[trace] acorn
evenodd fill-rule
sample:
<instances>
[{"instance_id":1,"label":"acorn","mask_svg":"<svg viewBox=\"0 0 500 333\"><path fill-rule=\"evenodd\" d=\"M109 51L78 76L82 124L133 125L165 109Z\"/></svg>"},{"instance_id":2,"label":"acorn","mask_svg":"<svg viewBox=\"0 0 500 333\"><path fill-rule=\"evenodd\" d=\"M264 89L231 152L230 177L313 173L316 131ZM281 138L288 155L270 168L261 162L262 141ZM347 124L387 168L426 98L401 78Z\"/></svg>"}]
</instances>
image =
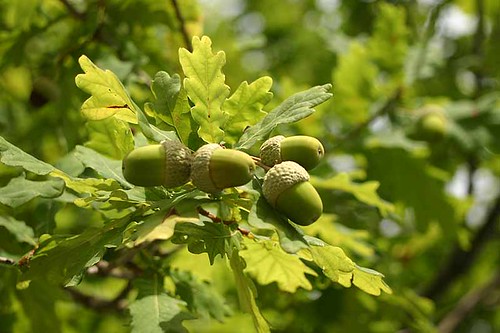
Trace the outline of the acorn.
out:
<instances>
[{"instance_id":1,"label":"acorn","mask_svg":"<svg viewBox=\"0 0 500 333\"><path fill-rule=\"evenodd\" d=\"M249 155L241 151L230 149L226 149L217 144L206 144L198 149L195 153L191 169L191 177L193 184L201 190L208 193L217 193L226 188L244 185L252 179L255 169L255 163Z\"/></svg>"},{"instance_id":2,"label":"acorn","mask_svg":"<svg viewBox=\"0 0 500 333\"><path fill-rule=\"evenodd\" d=\"M145 187L162 185L168 188L174 188L183 185L189 181L192 158L191 150L179 142L164 140L159 144L140 147L131 151L124 159L122 163L122 169L125 179L132 184Z\"/></svg>"},{"instance_id":3,"label":"acorn","mask_svg":"<svg viewBox=\"0 0 500 333\"><path fill-rule=\"evenodd\" d=\"M294 223L305 226L309 225L316 221L322 214L323 206L321 198L316 190L309 181L310 178L308 173L302 166L295 162L291 161L286 161L279 164L274 165L265 175L262 189L264 196L271 206L281 212Z\"/></svg>"},{"instance_id":4,"label":"acorn","mask_svg":"<svg viewBox=\"0 0 500 333\"><path fill-rule=\"evenodd\" d=\"M299 164L307 170L310 170L317 166L324 155L324 147L318 139L308 136L296 136L286 137L279 135L270 138L263 143L260 148L260 156L262 163L268 166L273 166L284 161L293 161Z\"/></svg>"}]
</instances>

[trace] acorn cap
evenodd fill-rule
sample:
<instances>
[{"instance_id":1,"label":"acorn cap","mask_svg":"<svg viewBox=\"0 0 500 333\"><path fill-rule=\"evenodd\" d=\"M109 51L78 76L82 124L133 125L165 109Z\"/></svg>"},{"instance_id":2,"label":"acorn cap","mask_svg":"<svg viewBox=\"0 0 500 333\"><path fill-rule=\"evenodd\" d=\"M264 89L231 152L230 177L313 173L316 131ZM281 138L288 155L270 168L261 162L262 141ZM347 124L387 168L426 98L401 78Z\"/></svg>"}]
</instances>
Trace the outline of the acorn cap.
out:
<instances>
[{"instance_id":1,"label":"acorn cap","mask_svg":"<svg viewBox=\"0 0 500 333\"><path fill-rule=\"evenodd\" d=\"M309 176L306 170L296 162L290 161L286 161L272 167L266 174L262 188L264 196L269 203L293 222L302 225L308 225L316 221L322 215L323 206L321 198L314 187L309 181Z\"/></svg>"},{"instance_id":2,"label":"acorn cap","mask_svg":"<svg viewBox=\"0 0 500 333\"><path fill-rule=\"evenodd\" d=\"M278 197L287 189L298 183L309 181L310 177L307 171L297 163L292 161L285 161L272 167L265 175L262 187L263 193L269 203L274 207L276 207Z\"/></svg>"},{"instance_id":3,"label":"acorn cap","mask_svg":"<svg viewBox=\"0 0 500 333\"><path fill-rule=\"evenodd\" d=\"M190 149L179 142L175 141L163 140L161 143L165 151L165 161L166 169L165 169L163 185L168 188L172 188L180 186L188 182L189 181L191 165L193 157Z\"/></svg>"},{"instance_id":4,"label":"acorn cap","mask_svg":"<svg viewBox=\"0 0 500 333\"><path fill-rule=\"evenodd\" d=\"M225 149L217 144L207 144L199 149L195 154L191 170L191 177L194 185L203 191L210 193L215 193L219 192L225 188L233 187L243 185L250 181L255 170L255 164L249 155L243 152L231 149Z\"/></svg>"},{"instance_id":5,"label":"acorn cap","mask_svg":"<svg viewBox=\"0 0 500 333\"><path fill-rule=\"evenodd\" d=\"M282 162L281 155L281 148L280 150L281 141L285 139L285 136L279 135L270 138L263 143L260 148L260 154L261 162L268 166L274 166L274 165Z\"/></svg>"},{"instance_id":6,"label":"acorn cap","mask_svg":"<svg viewBox=\"0 0 500 333\"><path fill-rule=\"evenodd\" d=\"M140 147L133 150L125 157L122 163L122 168L123 174L126 180L131 183L138 186L158 186L162 185L168 188L178 187L186 183L189 179L191 162L192 158L190 150L180 142L164 140L159 144Z\"/></svg>"}]
</instances>

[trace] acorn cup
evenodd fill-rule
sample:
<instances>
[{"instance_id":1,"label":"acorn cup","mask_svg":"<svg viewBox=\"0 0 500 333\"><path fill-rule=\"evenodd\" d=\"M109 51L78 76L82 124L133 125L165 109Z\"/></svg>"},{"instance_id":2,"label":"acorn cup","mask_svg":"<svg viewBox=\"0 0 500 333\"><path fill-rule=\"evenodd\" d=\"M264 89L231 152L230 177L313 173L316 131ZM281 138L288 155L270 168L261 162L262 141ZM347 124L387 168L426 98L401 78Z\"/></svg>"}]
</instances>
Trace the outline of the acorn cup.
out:
<instances>
[{"instance_id":1,"label":"acorn cup","mask_svg":"<svg viewBox=\"0 0 500 333\"><path fill-rule=\"evenodd\" d=\"M283 161L293 161L299 164L307 170L310 170L317 166L324 155L324 147L318 139L308 136L296 136L286 137L279 135L270 138L263 143L260 148L260 156L262 163L268 166L273 166L282 162Z\"/></svg>"},{"instance_id":2,"label":"acorn cup","mask_svg":"<svg viewBox=\"0 0 500 333\"><path fill-rule=\"evenodd\" d=\"M249 155L240 151L232 149L226 149L217 144L206 144L198 149L195 153L191 169L191 178L194 185L201 190L205 192L214 194L219 192L226 188L244 185L252 179L255 169L255 163Z\"/></svg>"},{"instance_id":3,"label":"acorn cup","mask_svg":"<svg viewBox=\"0 0 500 333\"><path fill-rule=\"evenodd\" d=\"M308 173L302 166L295 162L291 161L285 161L272 167L265 175L262 189L264 196L271 206L275 208L283 214L294 223L305 226L309 225L316 221L321 215L323 210L323 206L321 198L316 190L309 181L310 178Z\"/></svg>"},{"instance_id":4,"label":"acorn cup","mask_svg":"<svg viewBox=\"0 0 500 333\"><path fill-rule=\"evenodd\" d=\"M174 188L183 185L189 181L192 158L191 150L179 142L164 140L159 144L140 147L131 151L124 159L122 163L122 169L125 179L132 184L143 187L164 185L167 188Z\"/></svg>"}]
</instances>

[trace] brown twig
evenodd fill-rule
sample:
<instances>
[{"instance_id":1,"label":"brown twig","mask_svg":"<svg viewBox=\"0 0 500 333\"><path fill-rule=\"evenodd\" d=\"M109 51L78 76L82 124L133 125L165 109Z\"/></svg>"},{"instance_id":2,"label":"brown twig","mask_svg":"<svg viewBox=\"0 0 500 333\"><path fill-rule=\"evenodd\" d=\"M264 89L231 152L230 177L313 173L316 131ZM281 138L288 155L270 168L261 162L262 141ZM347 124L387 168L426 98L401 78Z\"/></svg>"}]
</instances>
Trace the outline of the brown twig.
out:
<instances>
[{"instance_id":1,"label":"brown twig","mask_svg":"<svg viewBox=\"0 0 500 333\"><path fill-rule=\"evenodd\" d=\"M172 5L174 8L175 14L180 26L180 31L185 44L187 50L191 52L193 51L191 40L187 31L186 27L186 23L184 18L182 14L178 3L177 0L170 0Z\"/></svg>"},{"instance_id":2,"label":"brown twig","mask_svg":"<svg viewBox=\"0 0 500 333\"><path fill-rule=\"evenodd\" d=\"M440 333L448 333L455 332L458 327L468 314L470 314L479 303L500 287L500 272L497 272L488 282L481 287L470 292L460 299L455 308L450 311L439 323L438 328Z\"/></svg>"},{"instance_id":3,"label":"brown twig","mask_svg":"<svg viewBox=\"0 0 500 333\"><path fill-rule=\"evenodd\" d=\"M256 163L255 164L265 170L266 172L270 170L268 169L271 169L272 168L268 166L263 163L262 162L260 158L253 156L251 156L252 160Z\"/></svg>"}]
</instances>

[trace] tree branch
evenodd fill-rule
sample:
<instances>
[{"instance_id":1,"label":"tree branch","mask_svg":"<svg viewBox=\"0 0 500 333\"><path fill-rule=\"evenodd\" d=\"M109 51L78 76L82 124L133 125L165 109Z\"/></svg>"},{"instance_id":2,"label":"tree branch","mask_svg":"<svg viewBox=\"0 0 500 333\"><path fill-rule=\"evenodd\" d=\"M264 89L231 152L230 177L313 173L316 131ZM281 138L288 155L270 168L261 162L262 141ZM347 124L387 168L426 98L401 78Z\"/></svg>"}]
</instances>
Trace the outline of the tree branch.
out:
<instances>
[{"instance_id":1,"label":"tree branch","mask_svg":"<svg viewBox=\"0 0 500 333\"><path fill-rule=\"evenodd\" d=\"M437 275L435 279L423 293L424 296L434 300L440 297L447 289L455 281L472 266L473 262L484 247L487 241L494 236L500 215L500 194L496 199L491 210L486 218L485 222L477 232L473 239L469 250L465 250L461 247L457 245L451 255L448 261Z\"/></svg>"},{"instance_id":2,"label":"tree branch","mask_svg":"<svg viewBox=\"0 0 500 333\"><path fill-rule=\"evenodd\" d=\"M485 284L481 287L474 290L465 295L458 303L455 308L450 311L439 323L438 328L440 333L451 333L455 331L463 320L477 307L479 303L493 292L500 287L500 271L496 271L498 272Z\"/></svg>"},{"instance_id":3,"label":"tree branch","mask_svg":"<svg viewBox=\"0 0 500 333\"><path fill-rule=\"evenodd\" d=\"M15 261L9 258L4 257L0 257L0 264L13 265L17 264L16 263Z\"/></svg>"},{"instance_id":4,"label":"tree branch","mask_svg":"<svg viewBox=\"0 0 500 333\"><path fill-rule=\"evenodd\" d=\"M185 44L187 50L191 52L193 51L193 50L190 37L187 31L186 24L185 20L182 14L179 6L177 0L170 0L175 12L177 20L178 20L180 27L180 31Z\"/></svg>"}]
</instances>

